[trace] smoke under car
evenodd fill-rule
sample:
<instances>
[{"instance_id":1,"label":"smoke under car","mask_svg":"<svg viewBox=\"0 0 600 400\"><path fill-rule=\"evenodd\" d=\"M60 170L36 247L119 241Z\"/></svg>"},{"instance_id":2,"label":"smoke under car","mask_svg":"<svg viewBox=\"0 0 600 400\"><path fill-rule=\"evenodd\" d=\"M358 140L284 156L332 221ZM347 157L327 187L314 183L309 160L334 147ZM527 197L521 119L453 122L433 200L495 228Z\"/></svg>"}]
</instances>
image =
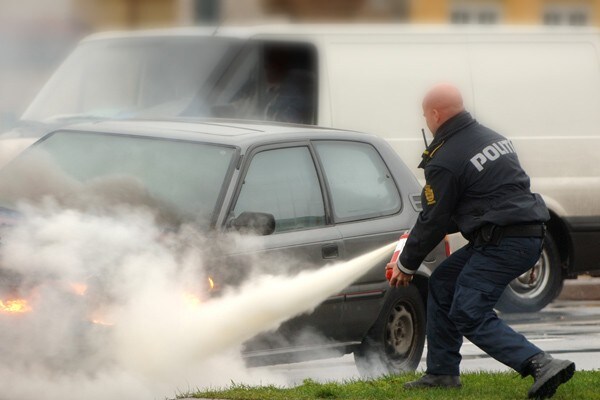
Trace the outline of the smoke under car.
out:
<instances>
[{"instance_id":1,"label":"smoke under car","mask_svg":"<svg viewBox=\"0 0 600 400\"><path fill-rule=\"evenodd\" d=\"M18 223L19 215L15 210L24 204L52 203L55 207L91 212L111 212L124 205L150 209L167 236L185 224L193 226L208 238L215 267L197 284L202 293L217 297L222 290L239 284L242 278L233 279L227 270L243 271L246 260L262 257L283 260L301 268L318 268L330 263L348 260L394 241L415 222L420 206L420 186L409 170L385 141L372 135L345 131L276 124L242 123L222 120L188 121L109 121L77 125L48 134L0 171L0 222L6 230ZM277 331L259 335L245 344L244 355L250 365L300 361L353 352L359 372L367 376L415 369L420 360L425 340L425 305L428 275L447 255L442 242L424 262L411 286L404 288L389 288L384 273L385 261L372 267L365 275L341 292L329 298L312 312L284 323ZM85 320L97 325L111 325L98 311L98 303L115 300L105 293L101 276L93 276L86 281L69 283L64 290L75 298L86 298ZM0 317L22 315L37 312L19 283L22 278L1 272L3 287L0 292ZM252 246L234 247L226 238L231 233L253 237ZM327 340L307 344L298 333L310 332ZM190 306L202 307L202 294L186 293ZM52 278L43 275L27 282L30 289L49 282Z\"/></svg>"}]
</instances>

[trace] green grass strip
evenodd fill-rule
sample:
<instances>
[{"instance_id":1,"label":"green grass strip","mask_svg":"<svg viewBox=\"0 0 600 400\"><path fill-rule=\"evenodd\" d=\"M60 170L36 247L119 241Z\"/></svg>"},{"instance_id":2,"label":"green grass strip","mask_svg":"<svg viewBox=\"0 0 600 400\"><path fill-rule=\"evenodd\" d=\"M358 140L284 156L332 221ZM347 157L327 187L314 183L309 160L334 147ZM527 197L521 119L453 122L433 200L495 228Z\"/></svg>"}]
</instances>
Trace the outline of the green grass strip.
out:
<instances>
[{"instance_id":1,"label":"green grass strip","mask_svg":"<svg viewBox=\"0 0 600 400\"><path fill-rule=\"evenodd\" d=\"M358 380L330 383L318 383L307 379L301 385L291 388L271 386L253 386L234 384L227 388L215 390L205 390L194 393L181 394L178 398L198 398L243 400L316 399L383 399L434 400L442 399L471 400L491 399L504 400L527 399L527 393L533 381L531 377L523 379L517 373L500 373L479 372L462 374L461 378L463 386L461 389L432 389L406 390L402 387L404 383L419 377L421 374L410 373L397 376L390 376L374 380ZM600 400L600 371L578 371L570 381L559 388L553 399L560 400Z\"/></svg>"}]
</instances>

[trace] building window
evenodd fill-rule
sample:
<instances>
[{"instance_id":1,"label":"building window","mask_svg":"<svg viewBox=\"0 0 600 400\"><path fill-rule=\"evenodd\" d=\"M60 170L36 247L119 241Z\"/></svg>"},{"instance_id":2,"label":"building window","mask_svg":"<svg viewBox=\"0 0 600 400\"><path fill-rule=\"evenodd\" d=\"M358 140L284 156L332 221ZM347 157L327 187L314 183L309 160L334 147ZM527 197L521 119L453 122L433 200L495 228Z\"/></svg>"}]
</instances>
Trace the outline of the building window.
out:
<instances>
[{"instance_id":1,"label":"building window","mask_svg":"<svg viewBox=\"0 0 600 400\"><path fill-rule=\"evenodd\" d=\"M466 10L460 9L456 9L458 10L453 10L451 14L451 22L454 24L467 24L471 22L470 19L470 12L469 14Z\"/></svg>"},{"instance_id":2,"label":"building window","mask_svg":"<svg viewBox=\"0 0 600 400\"><path fill-rule=\"evenodd\" d=\"M498 23L499 15L499 13L495 10L482 10L478 15L478 20L477 22L481 24L494 24Z\"/></svg>"},{"instance_id":3,"label":"building window","mask_svg":"<svg viewBox=\"0 0 600 400\"><path fill-rule=\"evenodd\" d=\"M408 21L410 17L410 0L368 0L366 10L373 12L377 15L384 15L388 18L392 20L401 21Z\"/></svg>"},{"instance_id":4,"label":"building window","mask_svg":"<svg viewBox=\"0 0 600 400\"><path fill-rule=\"evenodd\" d=\"M559 25L582 26L588 25L590 22L590 8L584 5L571 5L567 4L561 5L549 5L544 9L543 18L544 25Z\"/></svg>"},{"instance_id":5,"label":"building window","mask_svg":"<svg viewBox=\"0 0 600 400\"><path fill-rule=\"evenodd\" d=\"M474 2L458 1L451 6L450 21L454 24L480 24L484 25L497 24L501 21L501 4L495 1L485 2Z\"/></svg>"}]
</instances>

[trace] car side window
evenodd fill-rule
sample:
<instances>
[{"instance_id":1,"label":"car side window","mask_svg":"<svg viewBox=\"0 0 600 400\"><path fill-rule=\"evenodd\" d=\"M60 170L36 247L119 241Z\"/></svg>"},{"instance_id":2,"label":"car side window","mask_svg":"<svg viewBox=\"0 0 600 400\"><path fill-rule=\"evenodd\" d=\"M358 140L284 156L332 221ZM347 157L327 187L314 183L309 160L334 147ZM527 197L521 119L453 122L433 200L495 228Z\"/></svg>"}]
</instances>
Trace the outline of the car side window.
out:
<instances>
[{"instance_id":1,"label":"car side window","mask_svg":"<svg viewBox=\"0 0 600 400\"><path fill-rule=\"evenodd\" d=\"M279 232L311 228L325 225L325 215L323 198L314 162L308 147L295 147L262 151L253 157L243 183L234 211L235 216L239 216L243 212L262 212L274 215L276 222L275 232Z\"/></svg>"},{"instance_id":2,"label":"car side window","mask_svg":"<svg viewBox=\"0 0 600 400\"><path fill-rule=\"evenodd\" d=\"M315 141L314 145L321 161L331 194L335 220L341 222L395 214L401 209L401 198L392 176L380 155L373 146L364 143L337 141Z\"/></svg>"}]
</instances>

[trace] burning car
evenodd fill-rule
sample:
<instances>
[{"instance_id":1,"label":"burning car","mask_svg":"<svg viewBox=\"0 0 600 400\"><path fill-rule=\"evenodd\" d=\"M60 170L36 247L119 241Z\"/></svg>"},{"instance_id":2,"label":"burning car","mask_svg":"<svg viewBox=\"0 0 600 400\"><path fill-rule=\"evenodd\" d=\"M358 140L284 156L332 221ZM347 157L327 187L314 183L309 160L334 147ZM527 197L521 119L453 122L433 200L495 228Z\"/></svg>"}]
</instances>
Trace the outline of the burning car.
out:
<instances>
[{"instance_id":1,"label":"burning car","mask_svg":"<svg viewBox=\"0 0 600 400\"><path fill-rule=\"evenodd\" d=\"M415 178L388 144L376 136L354 132L290 125L210 120L140 121L107 121L76 125L47 134L0 172L0 223L9 227L18 223L19 215L15 210L19 202L48 198L65 208L104 209L108 211L124 204L142 205L157 210L156 218L167 236L184 224L192 224L214 242L215 268L202 284L212 296L218 296L221 289L238 283L226 274L227 266L239 269L247 258L269 257L292 262L305 268L317 268L333 262L348 260L394 241L414 223L420 209L421 189ZM327 339L327 348L342 354L353 352L359 371L364 374L390 373L417 368L425 341L425 308L428 275L448 254L442 242L420 268L411 287L390 289L384 275L385 260L340 293L331 297L310 314L295 318L283 324L276 333L265 334L246 342L244 354L249 364L288 362L323 357L323 345L294 346L294 334L309 329ZM7 289L0 294L0 314L25 314L37 311L25 295ZM65 289L71 296L84 297L104 296L101 276L92 276L84 282L70 282ZM231 232L253 237L252 245L234 248L216 244L222 236ZM111 325L96 308L86 310L88 320L98 325ZM190 306L200 306L202 300L193 294L187 294ZM9 283L20 278L3 276L3 283Z\"/></svg>"}]
</instances>

